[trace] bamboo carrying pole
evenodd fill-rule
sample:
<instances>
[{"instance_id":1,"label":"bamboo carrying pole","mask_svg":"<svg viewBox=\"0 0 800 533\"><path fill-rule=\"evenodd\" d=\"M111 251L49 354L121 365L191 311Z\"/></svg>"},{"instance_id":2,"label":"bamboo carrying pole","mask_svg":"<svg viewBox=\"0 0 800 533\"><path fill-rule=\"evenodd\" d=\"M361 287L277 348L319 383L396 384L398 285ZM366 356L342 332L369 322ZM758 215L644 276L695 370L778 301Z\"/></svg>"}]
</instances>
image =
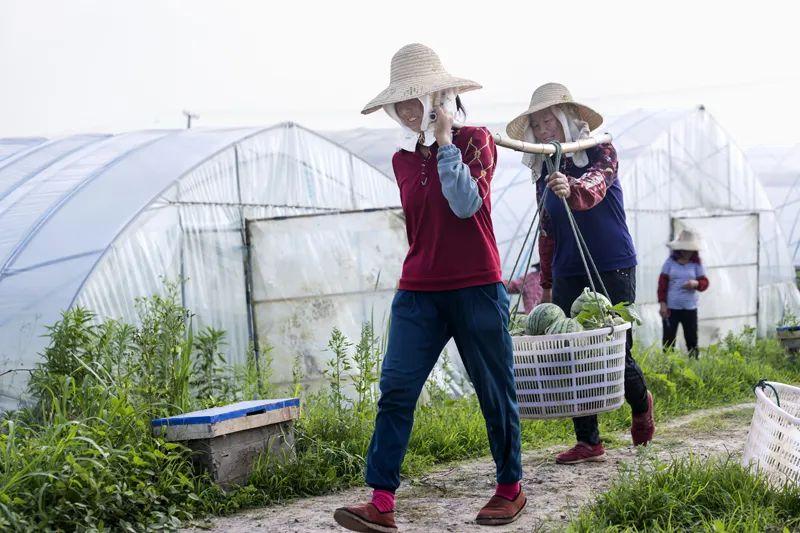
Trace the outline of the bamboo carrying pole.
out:
<instances>
[{"instance_id":1,"label":"bamboo carrying pole","mask_svg":"<svg viewBox=\"0 0 800 533\"><path fill-rule=\"evenodd\" d=\"M555 148L552 144L529 143L505 137L500 134L494 134L493 137L496 144L520 152L551 155L555 153ZM562 153L571 153L591 148L600 144L609 143L613 140L611 134L606 132L601 134L596 134L590 137L576 141L562 144Z\"/></svg>"}]
</instances>

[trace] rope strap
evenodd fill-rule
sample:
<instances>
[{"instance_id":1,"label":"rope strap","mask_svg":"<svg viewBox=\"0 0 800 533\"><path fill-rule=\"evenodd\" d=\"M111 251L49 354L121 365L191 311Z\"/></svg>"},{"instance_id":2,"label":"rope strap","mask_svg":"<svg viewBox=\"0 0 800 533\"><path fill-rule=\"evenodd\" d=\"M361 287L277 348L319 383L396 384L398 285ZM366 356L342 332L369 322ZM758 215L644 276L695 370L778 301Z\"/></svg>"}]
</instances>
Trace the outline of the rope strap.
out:
<instances>
[{"instance_id":1,"label":"rope strap","mask_svg":"<svg viewBox=\"0 0 800 533\"><path fill-rule=\"evenodd\" d=\"M604 295L610 300L609 294L576 221L566 198L561 198L563 203L591 290L594 296L595 302L605 318L610 318L610 312L600 303L594 280L596 278ZM524 256L526 246L535 226L534 238L529 252L520 293L524 294L525 287L533 253L541 228L541 213L546 195L551 192L545 184L543 194L537 205L537 209L532 220L509 278L513 280L520 260ZM553 146L554 154L550 157L545 157L544 160L549 176L560 169L563 153L562 144L556 141L548 143ZM512 314L517 314L521 297L515 304Z\"/></svg>"},{"instance_id":2,"label":"rope strap","mask_svg":"<svg viewBox=\"0 0 800 533\"><path fill-rule=\"evenodd\" d=\"M764 379L762 379L754 385L753 388L754 394L756 388L760 388L764 390L768 387L772 390L775 396L776 403L779 408L780 406L780 401L778 393L774 386L769 383Z\"/></svg>"}]
</instances>

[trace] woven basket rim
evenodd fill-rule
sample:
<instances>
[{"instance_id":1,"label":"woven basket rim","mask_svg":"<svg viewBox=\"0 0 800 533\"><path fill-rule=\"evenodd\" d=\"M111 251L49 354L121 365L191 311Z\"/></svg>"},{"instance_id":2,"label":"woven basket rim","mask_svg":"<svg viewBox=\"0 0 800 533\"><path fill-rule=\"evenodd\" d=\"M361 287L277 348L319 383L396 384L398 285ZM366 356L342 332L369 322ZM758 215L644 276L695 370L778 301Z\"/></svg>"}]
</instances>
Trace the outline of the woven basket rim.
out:
<instances>
[{"instance_id":1,"label":"woven basket rim","mask_svg":"<svg viewBox=\"0 0 800 533\"><path fill-rule=\"evenodd\" d=\"M784 416L794 424L800 427L800 417L793 415L777 405L771 397L767 395L763 389L758 387L754 390L758 399L768 403L771 408ZM777 382L773 382L767 381L766 383L774 387L778 392L780 394L781 389L788 389L800 394L800 387L790 385Z\"/></svg>"},{"instance_id":2,"label":"woven basket rim","mask_svg":"<svg viewBox=\"0 0 800 533\"><path fill-rule=\"evenodd\" d=\"M568 340L575 339L603 334L604 331L608 335L618 331L626 331L632 327L631 322L625 322L624 324L618 325L576 332L556 334L546 335L520 335L512 336L512 339L521 340L526 340L530 339L538 341L559 340Z\"/></svg>"}]
</instances>

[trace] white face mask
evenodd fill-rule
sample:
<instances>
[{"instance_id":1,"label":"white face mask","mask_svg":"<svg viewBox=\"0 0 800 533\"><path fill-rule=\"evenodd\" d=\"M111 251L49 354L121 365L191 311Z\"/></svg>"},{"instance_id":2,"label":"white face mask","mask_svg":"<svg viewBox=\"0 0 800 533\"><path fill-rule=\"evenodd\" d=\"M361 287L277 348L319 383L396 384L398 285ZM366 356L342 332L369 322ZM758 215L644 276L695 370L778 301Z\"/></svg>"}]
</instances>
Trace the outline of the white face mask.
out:
<instances>
[{"instance_id":1,"label":"white face mask","mask_svg":"<svg viewBox=\"0 0 800 533\"><path fill-rule=\"evenodd\" d=\"M432 109L433 94L429 94L418 98L423 107L423 117L420 125L421 133L418 133L405 126L397 114L395 109L394 104L388 104L383 106L384 111L401 126L401 136L398 142L398 148L412 152L416 150L416 145L421 144L425 146L431 146L435 141L435 122L431 121L430 117ZM442 93L442 98L441 103L444 109L454 117L457 111L455 90L447 90ZM455 127L461 125L454 122Z\"/></svg>"}]
</instances>

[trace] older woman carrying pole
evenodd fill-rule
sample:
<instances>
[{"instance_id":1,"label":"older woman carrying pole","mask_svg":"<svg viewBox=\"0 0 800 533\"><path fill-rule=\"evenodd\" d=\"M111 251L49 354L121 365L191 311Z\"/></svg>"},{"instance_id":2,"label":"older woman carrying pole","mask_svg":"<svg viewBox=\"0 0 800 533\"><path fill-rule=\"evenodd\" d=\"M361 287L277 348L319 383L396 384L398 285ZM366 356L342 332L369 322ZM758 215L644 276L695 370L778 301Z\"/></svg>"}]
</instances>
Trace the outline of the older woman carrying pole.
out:
<instances>
[{"instance_id":1,"label":"older woman carrying pole","mask_svg":"<svg viewBox=\"0 0 800 533\"><path fill-rule=\"evenodd\" d=\"M617 156L612 144L606 143L569 154L563 158L559 169L547 176L542 155L524 154L523 163L531 168L539 199L544 198L539 247L543 301L552 301L569 315L572 303L590 284L563 200L565 198L601 276L593 282L607 290L612 303L635 301L635 277L636 253L626 224L622 191L617 175ZM590 108L575 101L565 86L555 83L547 83L534 92L528 109L509 123L506 130L511 138L527 142L548 143L552 142L565 143L577 141L602 124L602 117ZM629 330L626 345L625 396L633 411L631 434L634 445L644 445L652 439L655 428L653 417L653 399L646 386L642 371L631 356L632 335ZM597 415L573 418L577 445L555 457L558 463L567 464L604 460L604 449L599 435Z\"/></svg>"},{"instance_id":2,"label":"older woman carrying pole","mask_svg":"<svg viewBox=\"0 0 800 533\"><path fill-rule=\"evenodd\" d=\"M502 282L500 262L492 224L490 185L496 162L496 150L492 136L485 127L460 127L454 120L465 115L458 94L481 87L474 82L449 75L432 49L413 43L400 49L391 60L391 84L362 110L364 114L382 109L401 125L405 135L392 160L406 222L409 249L393 304L387 350L381 372L379 401L374 433L367 454L366 483L374 489L371 503L337 509L333 517L340 525L355 531L395 532L394 493L400 483L400 469L411 433L415 408L422 387L449 339L453 337L474 388L485 420L490 447L496 466L497 487L494 495L477 515L477 523L487 525L509 524L519 517L527 501L519 483L522 477L520 424L513 378L513 349L508 329L510 300Z\"/></svg>"}]
</instances>

